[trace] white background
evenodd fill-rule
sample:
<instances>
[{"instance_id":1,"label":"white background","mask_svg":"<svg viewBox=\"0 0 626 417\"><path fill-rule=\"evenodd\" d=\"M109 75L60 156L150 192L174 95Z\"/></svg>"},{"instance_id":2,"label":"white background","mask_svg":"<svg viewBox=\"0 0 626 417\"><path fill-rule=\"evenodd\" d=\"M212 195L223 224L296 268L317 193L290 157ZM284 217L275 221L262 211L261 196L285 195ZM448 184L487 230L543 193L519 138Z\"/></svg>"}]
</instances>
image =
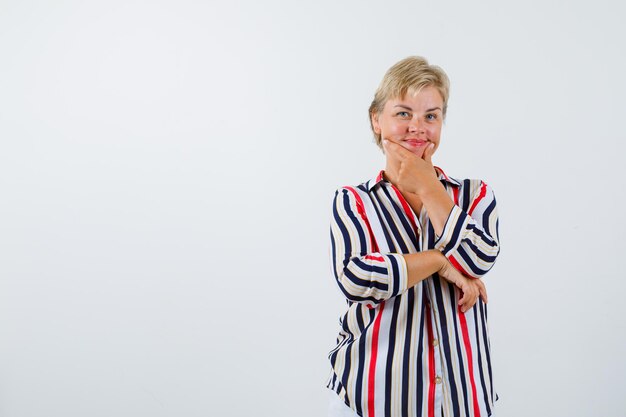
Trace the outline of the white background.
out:
<instances>
[{"instance_id":1,"label":"white background","mask_svg":"<svg viewBox=\"0 0 626 417\"><path fill-rule=\"evenodd\" d=\"M408 55L422 55L446 70L452 81L448 118L434 162L453 176L482 178L494 188L499 203L502 253L487 278L498 416L626 416L626 343L624 249L626 76L624 9L620 1L555 2L534 0L513 2L287 1L1 1L0 6L0 415L4 417L59 416L325 416L327 352L332 349L343 303L329 270L329 222L332 196L336 187L363 182L385 165L368 128L367 109L385 69Z\"/></svg>"}]
</instances>

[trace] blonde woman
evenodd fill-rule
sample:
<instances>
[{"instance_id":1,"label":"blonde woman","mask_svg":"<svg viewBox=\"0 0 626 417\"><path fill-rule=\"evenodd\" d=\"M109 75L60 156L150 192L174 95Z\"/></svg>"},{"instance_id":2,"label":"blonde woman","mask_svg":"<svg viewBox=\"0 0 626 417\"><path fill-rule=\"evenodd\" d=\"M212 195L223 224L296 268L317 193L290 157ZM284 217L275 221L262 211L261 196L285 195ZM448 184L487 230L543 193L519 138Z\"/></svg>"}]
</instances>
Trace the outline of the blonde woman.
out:
<instances>
[{"instance_id":1,"label":"blonde woman","mask_svg":"<svg viewBox=\"0 0 626 417\"><path fill-rule=\"evenodd\" d=\"M347 310L341 318L336 347L329 354L332 369L327 386L332 390L330 416L401 417L476 417L492 415L496 395L493 384L487 321L487 294L482 278L492 267L499 252L498 219L494 192L482 180L454 179L431 162L440 144L441 132L447 109L450 82L443 70L420 57L409 57L393 65L384 76L368 112L376 143L386 155L386 167L371 179L357 186L340 188L335 194L331 227L332 264L337 284L347 300Z\"/></svg>"}]
</instances>

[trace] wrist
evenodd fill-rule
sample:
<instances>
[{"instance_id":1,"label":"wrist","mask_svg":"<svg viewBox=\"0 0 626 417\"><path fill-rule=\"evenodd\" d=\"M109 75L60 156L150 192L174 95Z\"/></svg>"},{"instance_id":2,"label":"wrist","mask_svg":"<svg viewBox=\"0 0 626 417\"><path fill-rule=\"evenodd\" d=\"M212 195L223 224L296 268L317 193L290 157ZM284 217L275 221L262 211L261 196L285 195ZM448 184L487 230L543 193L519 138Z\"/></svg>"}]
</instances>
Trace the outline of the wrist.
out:
<instances>
[{"instance_id":1,"label":"wrist","mask_svg":"<svg viewBox=\"0 0 626 417\"><path fill-rule=\"evenodd\" d=\"M414 193L418 195L423 198L427 198L440 192L445 190L442 185L437 178L429 178L429 179L416 183L414 189L415 187Z\"/></svg>"},{"instance_id":2,"label":"wrist","mask_svg":"<svg viewBox=\"0 0 626 417\"><path fill-rule=\"evenodd\" d=\"M449 263L447 259L443 254L442 252L437 249L432 249L427 252L431 252L434 259L437 267L437 271L440 272L444 271L449 264Z\"/></svg>"}]
</instances>

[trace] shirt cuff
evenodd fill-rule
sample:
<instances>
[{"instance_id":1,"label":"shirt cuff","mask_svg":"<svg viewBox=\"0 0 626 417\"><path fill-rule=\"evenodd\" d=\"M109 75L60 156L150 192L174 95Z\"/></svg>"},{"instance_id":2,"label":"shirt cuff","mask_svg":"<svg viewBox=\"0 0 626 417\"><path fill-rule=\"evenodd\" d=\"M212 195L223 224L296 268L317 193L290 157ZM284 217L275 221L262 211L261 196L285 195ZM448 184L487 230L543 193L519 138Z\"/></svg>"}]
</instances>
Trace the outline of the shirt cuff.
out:
<instances>
[{"instance_id":1,"label":"shirt cuff","mask_svg":"<svg viewBox=\"0 0 626 417\"><path fill-rule=\"evenodd\" d=\"M445 223L441 236L438 237L435 243L435 248L442 252L447 257L457 249L465 235L471 217L459 207L455 205L451 210Z\"/></svg>"},{"instance_id":2,"label":"shirt cuff","mask_svg":"<svg viewBox=\"0 0 626 417\"><path fill-rule=\"evenodd\" d=\"M389 281L388 284L389 298L396 296L407 290L408 286L408 271L404 255L392 253L383 255L387 264Z\"/></svg>"}]
</instances>

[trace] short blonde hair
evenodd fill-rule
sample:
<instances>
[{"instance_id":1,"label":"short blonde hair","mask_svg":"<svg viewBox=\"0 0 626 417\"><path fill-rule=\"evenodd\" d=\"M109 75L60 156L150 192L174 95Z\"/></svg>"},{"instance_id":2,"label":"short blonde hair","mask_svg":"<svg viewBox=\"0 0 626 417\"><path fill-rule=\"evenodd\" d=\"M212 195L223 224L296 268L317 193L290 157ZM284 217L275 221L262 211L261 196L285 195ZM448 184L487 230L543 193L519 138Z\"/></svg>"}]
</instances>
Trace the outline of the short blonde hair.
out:
<instances>
[{"instance_id":1,"label":"short blonde hair","mask_svg":"<svg viewBox=\"0 0 626 417\"><path fill-rule=\"evenodd\" d=\"M439 92L443 100L443 106L442 111L444 119L446 115L450 84L449 79L445 72L439 67L434 65L429 65L425 58L418 56L410 56L398 62L387 71L376 92L373 100L369 108L370 125L374 134L376 144L382 149L382 144L381 135L375 132L371 120L373 115L380 114L383 110L386 103L389 99L402 98L409 92L418 92L425 87L434 86Z\"/></svg>"}]
</instances>

